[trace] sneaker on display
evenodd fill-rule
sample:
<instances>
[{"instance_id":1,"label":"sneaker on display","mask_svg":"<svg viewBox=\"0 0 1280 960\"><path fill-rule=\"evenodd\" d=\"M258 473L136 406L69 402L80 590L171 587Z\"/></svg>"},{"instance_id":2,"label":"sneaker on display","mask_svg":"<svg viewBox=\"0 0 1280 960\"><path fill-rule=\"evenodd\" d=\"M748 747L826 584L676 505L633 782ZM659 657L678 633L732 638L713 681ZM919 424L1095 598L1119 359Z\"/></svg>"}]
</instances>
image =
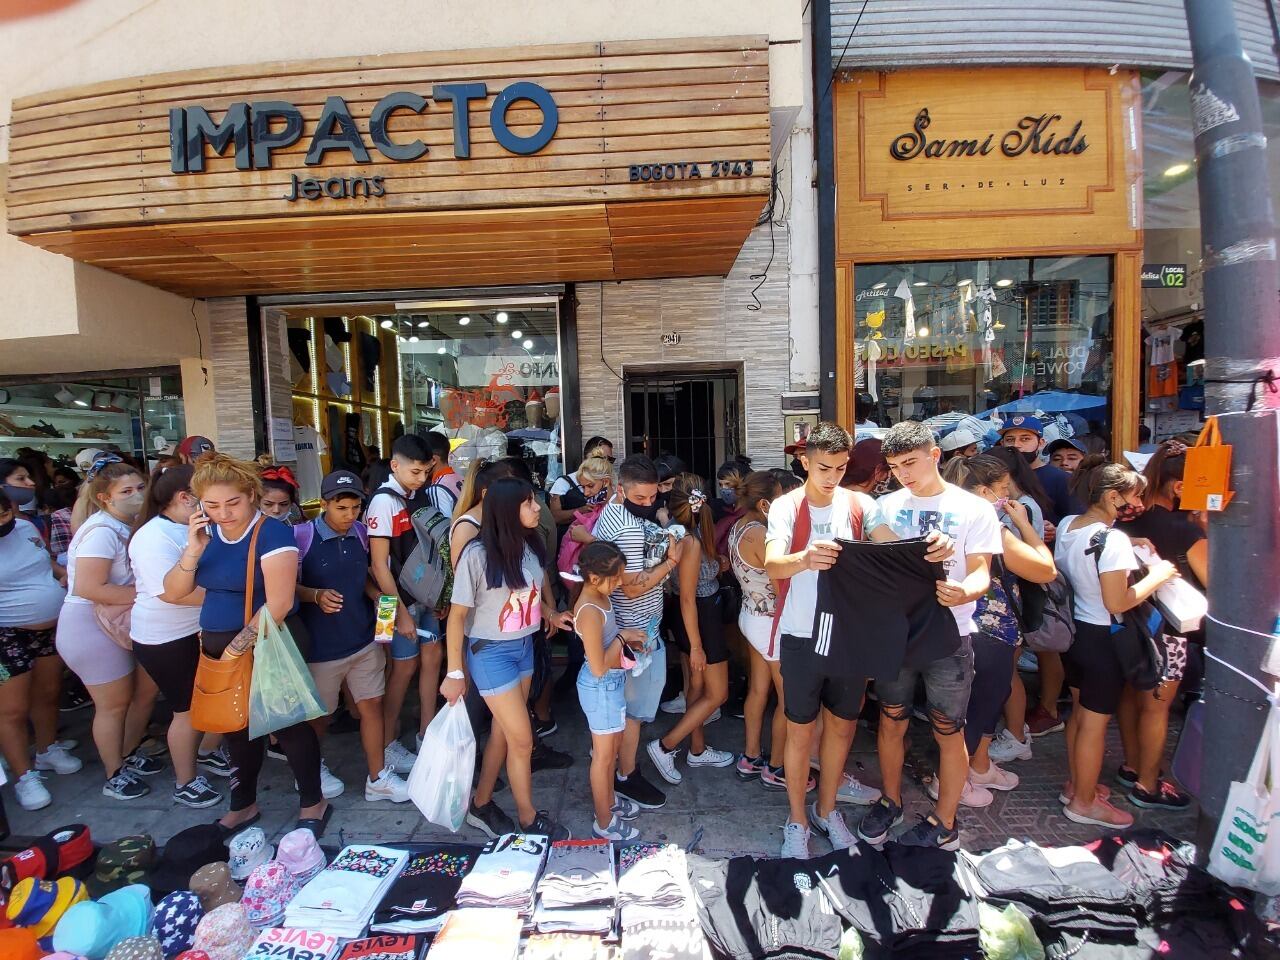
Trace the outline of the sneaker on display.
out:
<instances>
[{"instance_id":1,"label":"sneaker on display","mask_svg":"<svg viewBox=\"0 0 1280 960\"><path fill-rule=\"evenodd\" d=\"M783 858L810 859L809 845L810 831L805 824L789 822L783 826L783 839L780 856Z\"/></svg>"},{"instance_id":2,"label":"sneaker on display","mask_svg":"<svg viewBox=\"0 0 1280 960\"><path fill-rule=\"evenodd\" d=\"M682 782L682 775L676 765L676 758L679 750L667 751L663 748L659 739L654 739L647 746L647 752L660 776L670 784L677 785Z\"/></svg>"},{"instance_id":3,"label":"sneaker on display","mask_svg":"<svg viewBox=\"0 0 1280 960\"><path fill-rule=\"evenodd\" d=\"M104 796L118 800L129 800L138 799L150 793L150 789L148 785L139 780L127 766L123 766L120 770L105 783L102 790Z\"/></svg>"},{"instance_id":4,"label":"sneaker on display","mask_svg":"<svg viewBox=\"0 0 1280 960\"><path fill-rule=\"evenodd\" d=\"M545 835L553 842L562 842L572 839L572 834L567 828L550 817L546 811L537 811L533 820L529 823L521 826L521 832L528 834Z\"/></svg>"},{"instance_id":5,"label":"sneaker on display","mask_svg":"<svg viewBox=\"0 0 1280 960\"><path fill-rule=\"evenodd\" d=\"M741 780L748 781L759 778L767 767L766 761L761 757L749 757L743 753L738 759L735 765L735 772Z\"/></svg>"},{"instance_id":6,"label":"sneaker on display","mask_svg":"<svg viewBox=\"0 0 1280 960\"><path fill-rule=\"evenodd\" d=\"M877 788L862 784L859 780L847 772L842 773L836 797L838 802L867 806L875 803L881 798L882 792Z\"/></svg>"},{"instance_id":7,"label":"sneaker on display","mask_svg":"<svg viewBox=\"0 0 1280 960\"><path fill-rule=\"evenodd\" d=\"M221 803L222 795L213 789L204 776L198 776L186 785L176 786L173 795L174 802L192 808L205 808Z\"/></svg>"},{"instance_id":8,"label":"sneaker on display","mask_svg":"<svg viewBox=\"0 0 1280 960\"><path fill-rule=\"evenodd\" d=\"M612 810L614 817L626 821L635 820L640 814L641 810L638 804L628 798L616 795L614 804Z\"/></svg>"},{"instance_id":9,"label":"sneaker on display","mask_svg":"<svg viewBox=\"0 0 1280 960\"><path fill-rule=\"evenodd\" d=\"M990 791L1011 791L1018 786L1020 779L1016 773L1002 769L992 760L987 773L979 773L971 768L969 772L969 783L983 787Z\"/></svg>"},{"instance_id":10,"label":"sneaker on display","mask_svg":"<svg viewBox=\"0 0 1280 960\"><path fill-rule=\"evenodd\" d=\"M478 829L491 839L495 839L502 835L515 832L516 828L514 821L492 800L483 806L479 806L472 802L469 806L466 818L466 823Z\"/></svg>"},{"instance_id":11,"label":"sneaker on display","mask_svg":"<svg viewBox=\"0 0 1280 960\"><path fill-rule=\"evenodd\" d=\"M593 819L592 832L596 838L616 842L631 842L637 840L640 836L640 831L635 826L620 819L616 813L606 827L602 828Z\"/></svg>"},{"instance_id":12,"label":"sneaker on display","mask_svg":"<svg viewBox=\"0 0 1280 960\"><path fill-rule=\"evenodd\" d=\"M921 817L913 827L899 837L897 842L902 845L922 847L953 851L958 850L960 846L960 839L957 827L945 827L934 814Z\"/></svg>"},{"instance_id":13,"label":"sneaker on display","mask_svg":"<svg viewBox=\"0 0 1280 960\"><path fill-rule=\"evenodd\" d=\"M731 752L718 750L707 744L701 754L686 753L686 762L691 767L701 767L724 768L734 765L734 756Z\"/></svg>"},{"instance_id":14,"label":"sneaker on display","mask_svg":"<svg viewBox=\"0 0 1280 960\"><path fill-rule=\"evenodd\" d=\"M416 760L416 755L405 748L399 740L393 739L384 751L384 765L391 768L397 774L406 775L411 772L413 765Z\"/></svg>"},{"instance_id":15,"label":"sneaker on display","mask_svg":"<svg viewBox=\"0 0 1280 960\"><path fill-rule=\"evenodd\" d=\"M224 745L211 752L197 755L197 768L210 775L224 777L231 777L232 767Z\"/></svg>"},{"instance_id":16,"label":"sneaker on display","mask_svg":"<svg viewBox=\"0 0 1280 960\"><path fill-rule=\"evenodd\" d=\"M52 771L62 775L72 774L79 771L82 767L81 760L73 756L56 741L46 751L36 754L34 766L37 771Z\"/></svg>"},{"instance_id":17,"label":"sneaker on display","mask_svg":"<svg viewBox=\"0 0 1280 960\"><path fill-rule=\"evenodd\" d=\"M35 770L30 770L15 782L15 790L19 804L24 809L30 811L38 810L48 806L52 803L52 798L48 790L45 786L41 774Z\"/></svg>"},{"instance_id":18,"label":"sneaker on display","mask_svg":"<svg viewBox=\"0 0 1280 960\"><path fill-rule=\"evenodd\" d=\"M402 803L410 800L407 783L388 767L384 767L376 780L367 779L364 790L365 800L370 802L384 800L388 800L394 803Z\"/></svg>"},{"instance_id":19,"label":"sneaker on display","mask_svg":"<svg viewBox=\"0 0 1280 960\"><path fill-rule=\"evenodd\" d=\"M683 714L686 710L686 699L684 694L681 693L670 700L661 703L659 708L661 712L669 714Z\"/></svg>"},{"instance_id":20,"label":"sneaker on display","mask_svg":"<svg viewBox=\"0 0 1280 960\"><path fill-rule=\"evenodd\" d=\"M903 821L903 808L883 795L864 816L858 828L858 836L867 843L878 846L886 841L891 830Z\"/></svg>"},{"instance_id":21,"label":"sneaker on display","mask_svg":"<svg viewBox=\"0 0 1280 960\"><path fill-rule=\"evenodd\" d=\"M993 739L989 747L989 755L992 761L1004 763L1016 760L1029 760L1033 757L1030 727L1024 723L1022 740L1018 738L1007 728L1001 730L999 734Z\"/></svg>"},{"instance_id":22,"label":"sneaker on display","mask_svg":"<svg viewBox=\"0 0 1280 960\"><path fill-rule=\"evenodd\" d=\"M629 776L625 778L619 775L615 775L615 794L632 802L642 809L660 809L666 804L666 796L662 791L648 781L638 769Z\"/></svg>"},{"instance_id":23,"label":"sneaker on display","mask_svg":"<svg viewBox=\"0 0 1280 960\"><path fill-rule=\"evenodd\" d=\"M994 802L994 794L985 786L979 786L966 779L959 801L961 805L977 809L989 806ZM939 778L935 775L927 786L927 793L934 801L938 800L939 792Z\"/></svg>"},{"instance_id":24,"label":"sneaker on display","mask_svg":"<svg viewBox=\"0 0 1280 960\"><path fill-rule=\"evenodd\" d=\"M817 802L809 806L808 813L809 821L815 831L829 841L834 849L848 849L855 845L856 839L845 823L842 815L837 808L832 811L830 815L824 818L819 815L817 809Z\"/></svg>"}]
</instances>

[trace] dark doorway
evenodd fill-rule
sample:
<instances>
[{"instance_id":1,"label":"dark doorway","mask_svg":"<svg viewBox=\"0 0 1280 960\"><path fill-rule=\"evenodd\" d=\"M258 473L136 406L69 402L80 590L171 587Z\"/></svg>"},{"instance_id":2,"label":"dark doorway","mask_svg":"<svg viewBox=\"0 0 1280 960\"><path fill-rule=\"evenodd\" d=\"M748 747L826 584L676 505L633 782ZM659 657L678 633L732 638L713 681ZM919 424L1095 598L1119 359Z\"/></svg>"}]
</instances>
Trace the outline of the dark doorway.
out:
<instances>
[{"instance_id":1,"label":"dark doorway","mask_svg":"<svg viewBox=\"0 0 1280 960\"><path fill-rule=\"evenodd\" d=\"M691 471L706 479L711 479L722 462L741 451L740 408L741 393L739 372L735 370L711 370L679 375L668 373L627 373L625 380L628 453L643 453L655 458L665 454L674 454L684 461Z\"/></svg>"}]
</instances>

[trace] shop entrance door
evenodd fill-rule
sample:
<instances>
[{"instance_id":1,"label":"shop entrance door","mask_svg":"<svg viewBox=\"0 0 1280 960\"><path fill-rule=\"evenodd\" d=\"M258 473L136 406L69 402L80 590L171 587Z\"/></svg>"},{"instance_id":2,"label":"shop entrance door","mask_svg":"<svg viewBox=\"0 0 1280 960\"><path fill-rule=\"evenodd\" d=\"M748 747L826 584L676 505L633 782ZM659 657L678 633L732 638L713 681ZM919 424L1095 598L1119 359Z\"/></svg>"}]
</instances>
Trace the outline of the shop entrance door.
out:
<instances>
[{"instance_id":1,"label":"shop entrance door","mask_svg":"<svg viewBox=\"0 0 1280 960\"><path fill-rule=\"evenodd\" d=\"M704 478L713 478L720 463L741 451L741 373L735 369L700 370L673 374L668 367L663 373L626 371L624 386L628 453L643 453L655 458L665 454L675 454L695 473Z\"/></svg>"}]
</instances>

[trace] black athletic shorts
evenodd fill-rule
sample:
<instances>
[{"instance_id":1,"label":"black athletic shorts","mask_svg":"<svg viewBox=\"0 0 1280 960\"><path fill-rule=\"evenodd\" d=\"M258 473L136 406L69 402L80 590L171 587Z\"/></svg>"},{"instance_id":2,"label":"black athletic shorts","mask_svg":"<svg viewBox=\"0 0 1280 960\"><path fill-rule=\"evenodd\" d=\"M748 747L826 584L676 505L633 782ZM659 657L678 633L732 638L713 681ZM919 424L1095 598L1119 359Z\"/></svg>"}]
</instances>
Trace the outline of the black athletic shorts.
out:
<instances>
[{"instance_id":1,"label":"black athletic shorts","mask_svg":"<svg viewBox=\"0 0 1280 960\"><path fill-rule=\"evenodd\" d=\"M1070 689L1079 690L1079 702L1085 708L1096 713L1115 715L1125 684L1122 667L1116 652L1111 627L1075 620L1076 639L1063 656L1067 684Z\"/></svg>"},{"instance_id":2,"label":"black athletic shorts","mask_svg":"<svg viewBox=\"0 0 1280 960\"><path fill-rule=\"evenodd\" d=\"M152 679L175 713L189 712L200 652L199 633L159 644L146 644L135 642L132 647L135 658Z\"/></svg>"},{"instance_id":3,"label":"black athletic shorts","mask_svg":"<svg viewBox=\"0 0 1280 960\"><path fill-rule=\"evenodd\" d=\"M828 659L812 652L813 639L784 634L780 637L780 662L786 717L793 722L803 724L814 722L818 716L820 708L824 707L836 717L849 721L857 721L867 686L867 678L831 676L828 671Z\"/></svg>"},{"instance_id":4,"label":"black athletic shorts","mask_svg":"<svg viewBox=\"0 0 1280 960\"><path fill-rule=\"evenodd\" d=\"M718 592L708 597L699 597L696 601L699 633L708 665L724 663L729 659L721 608L723 601L722 593ZM678 596L672 596L667 601L665 613L671 633L673 645L687 655L691 649L681 610Z\"/></svg>"}]
</instances>

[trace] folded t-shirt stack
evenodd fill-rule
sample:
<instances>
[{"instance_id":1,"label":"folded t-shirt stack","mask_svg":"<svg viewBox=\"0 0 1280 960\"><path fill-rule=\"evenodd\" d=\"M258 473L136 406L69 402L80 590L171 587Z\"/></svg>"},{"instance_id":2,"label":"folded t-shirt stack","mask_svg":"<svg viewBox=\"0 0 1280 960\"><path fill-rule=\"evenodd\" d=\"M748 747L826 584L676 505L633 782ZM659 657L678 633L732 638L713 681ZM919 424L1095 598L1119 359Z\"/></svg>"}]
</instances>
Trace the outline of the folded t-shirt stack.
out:
<instances>
[{"instance_id":1,"label":"folded t-shirt stack","mask_svg":"<svg viewBox=\"0 0 1280 960\"><path fill-rule=\"evenodd\" d=\"M429 850L411 853L399 875L383 897L375 912L371 928L373 932L430 933L440 930L447 913L455 907L457 892L463 878L475 862L478 852L474 845L458 844L440 844Z\"/></svg>"},{"instance_id":2,"label":"folded t-shirt stack","mask_svg":"<svg viewBox=\"0 0 1280 960\"><path fill-rule=\"evenodd\" d=\"M284 925L318 930L345 938L357 938L362 936L381 900L398 875L409 855L405 850L369 845L352 845L344 848L332 862L301 889L286 908Z\"/></svg>"},{"instance_id":3,"label":"folded t-shirt stack","mask_svg":"<svg viewBox=\"0 0 1280 960\"><path fill-rule=\"evenodd\" d=\"M616 911L617 884L614 872L612 845L605 840L570 840L552 843L537 890L538 903L533 922L540 933L562 932L607 934L613 930Z\"/></svg>"},{"instance_id":4,"label":"folded t-shirt stack","mask_svg":"<svg viewBox=\"0 0 1280 960\"><path fill-rule=\"evenodd\" d=\"M672 960L702 960L707 947L698 913L697 901L689 882L689 864L682 849L672 845L632 844L619 849L618 876L621 943L625 960L649 960L654 956Z\"/></svg>"},{"instance_id":5,"label":"folded t-shirt stack","mask_svg":"<svg viewBox=\"0 0 1280 960\"><path fill-rule=\"evenodd\" d=\"M456 899L458 907L503 907L515 910L524 918L531 917L534 908L536 886L550 844L548 836L527 834L505 834L487 843L470 871L464 878L457 892Z\"/></svg>"},{"instance_id":6,"label":"folded t-shirt stack","mask_svg":"<svg viewBox=\"0 0 1280 960\"><path fill-rule=\"evenodd\" d=\"M450 912L428 951L432 960L516 960L519 952L522 923L520 915L513 909L494 908L476 909L460 908Z\"/></svg>"}]
</instances>

